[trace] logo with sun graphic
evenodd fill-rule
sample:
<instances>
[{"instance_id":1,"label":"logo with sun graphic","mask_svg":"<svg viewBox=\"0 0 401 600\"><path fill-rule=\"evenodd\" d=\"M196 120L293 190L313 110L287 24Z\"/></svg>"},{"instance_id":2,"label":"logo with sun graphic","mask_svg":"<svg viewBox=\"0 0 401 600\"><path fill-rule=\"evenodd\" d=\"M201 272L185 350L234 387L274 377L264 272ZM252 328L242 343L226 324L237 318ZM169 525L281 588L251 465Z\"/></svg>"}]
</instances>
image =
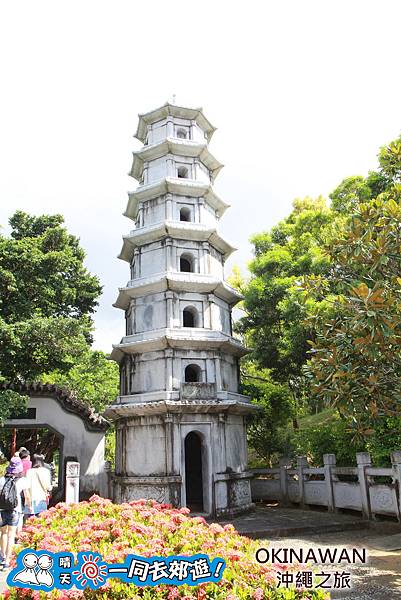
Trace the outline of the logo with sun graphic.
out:
<instances>
[{"instance_id":1,"label":"logo with sun graphic","mask_svg":"<svg viewBox=\"0 0 401 600\"><path fill-rule=\"evenodd\" d=\"M157 586L163 584L171 586L187 585L194 586L208 582L216 583L221 580L226 564L222 558L217 557L212 560L206 555L200 554L189 556L173 556L165 557L159 556L145 557L132 554L127 555L123 563L105 563L100 554L89 550L74 554L68 551L53 553L44 550L24 549L17 556L16 564L7 577L7 583L8 587L25 588L46 592L50 592L54 589L69 590L75 586L79 591L88 587L94 590L101 588L108 584L109 579L116 578L124 583L142 587L147 586Z\"/></svg>"},{"instance_id":2,"label":"logo with sun graphic","mask_svg":"<svg viewBox=\"0 0 401 600\"><path fill-rule=\"evenodd\" d=\"M107 577L107 568L106 564L102 562L102 557L98 554L93 553L87 554L79 552L77 568L73 572L75 579L76 585L82 588L88 586L89 586L95 589L102 586L105 582Z\"/></svg>"}]
</instances>

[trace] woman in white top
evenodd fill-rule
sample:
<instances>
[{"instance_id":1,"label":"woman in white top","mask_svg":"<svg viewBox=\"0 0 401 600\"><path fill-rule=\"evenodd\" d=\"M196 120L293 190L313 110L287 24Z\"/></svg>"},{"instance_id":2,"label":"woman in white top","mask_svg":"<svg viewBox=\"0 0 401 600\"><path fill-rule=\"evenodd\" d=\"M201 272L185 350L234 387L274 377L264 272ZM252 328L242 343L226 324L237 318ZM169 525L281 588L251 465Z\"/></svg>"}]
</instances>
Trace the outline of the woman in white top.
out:
<instances>
[{"instance_id":1,"label":"woman in white top","mask_svg":"<svg viewBox=\"0 0 401 600\"><path fill-rule=\"evenodd\" d=\"M47 510L49 494L52 488L51 479L51 475L49 469L44 466L44 461L43 456L35 454L33 458L32 468L27 471L26 476L29 493L29 502L26 502L25 509L25 513L32 515L38 515L43 511Z\"/></svg>"}]
</instances>

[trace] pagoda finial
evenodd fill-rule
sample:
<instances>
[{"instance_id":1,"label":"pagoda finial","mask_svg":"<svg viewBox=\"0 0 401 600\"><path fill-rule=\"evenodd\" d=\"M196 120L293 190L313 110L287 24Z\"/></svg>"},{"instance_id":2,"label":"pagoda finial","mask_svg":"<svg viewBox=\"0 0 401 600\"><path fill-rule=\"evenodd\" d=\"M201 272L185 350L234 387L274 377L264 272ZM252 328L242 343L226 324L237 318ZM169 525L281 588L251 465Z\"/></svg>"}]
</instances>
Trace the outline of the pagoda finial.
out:
<instances>
[{"instance_id":1,"label":"pagoda finial","mask_svg":"<svg viewBox=\"0 0 401 600\"><path fill-rule=\"evenodd\" d=\"M176 94L173 94L172 97L172 104L175 105L176 103Z\"/></svg>"}]
</instances>

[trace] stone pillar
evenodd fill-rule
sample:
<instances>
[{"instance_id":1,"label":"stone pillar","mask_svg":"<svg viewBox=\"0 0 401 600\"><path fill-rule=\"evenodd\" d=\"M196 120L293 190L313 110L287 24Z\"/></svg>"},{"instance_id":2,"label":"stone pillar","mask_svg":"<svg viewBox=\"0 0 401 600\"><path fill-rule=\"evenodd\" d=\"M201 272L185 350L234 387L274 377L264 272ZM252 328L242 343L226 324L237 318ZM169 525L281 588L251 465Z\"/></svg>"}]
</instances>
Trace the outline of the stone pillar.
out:
<instances>
[{"instance_id":1,"label":"stone pillar","mask_svg":"<svg viewBox=\"0 0 401 600\"><path fill-rule=\"evenodd\" d=\"M65 500L66 504L77 503L79 502L79 487L80 465L78 462L71 462L66 462L66 470L65 493Z\"/></svg>"},{"instance_id":2,"label":"stone pillar","mask_svg":"<svg viewBox=\"0 0 401 600\"><path fill-rule=\"evenodd\" d=\"M209 243L207 242L202 242L202 246L200 266L200 273L203 274L207 274L207 259L209 251Z\"/></svg>"},{"instance_id":3,"label":"stone pillar","mask_svg":"<svg viewBox=\"0 0 401 600\"><path fill-rule=\"evenodd\" d=\"M398 492L396 490L396 495L398 502L397 510L398 516L397 514L398 521L401 521L401 451L393 451L391 454L391 460L393 472L394 473L393 478L394 484L397 486Z\"/></svg>"},{"instance_id":4,"label":"stone pillar","mask_svg":"<svg viewBox=\"0 0 401 600\"><path fill-rule=\"evenodd\" d=\"M173 389L173 353L174 353L173 349L167 349L164 351L164 355L166 360L166 390L168 391L172 391Z\"/></svg>"},{"instance_id":5,"label":"stone pillar","mask_svg":"<svg viewBox=\"0 0 401 600\"><path fill-rule=\"evenodd\" d=\"M194 273L198 274L201 273L200 264L200 252L198 251L196 252L195 250L194 255Z\"/></svg>"},{"instance_id":6,"label":"stone pillar","mask_svg":"<svg viewBox=\"0 0 401 600\"><path fill-rule=\"evenodd\" d=\"M204 205L205 205L205 201L203 197L202 197L198 199L198 217L199 223L202 223L204 221L203 216L203 211L205 210Z\"/></svg>"},{"instance_id":7,"label":"stone pillar","mask_svg":"<svg viewBox=\"0 0 401 600\"><path fill-rule=\"evenodd\" d=\"M361 496L362 506L362 513L365 518L370 519L371 515L370 500L368 483L365 471L367 467L371 467L372 464L370 454L362 452L356 454L357 461L358 475L358 479Z\"/></svg>"},{"instance_id":8,"label":"stone pillar","mask_svg":"<svg viewBox=\"0 0 401 600\"><path fill-rule=\"evenodd\" d=\"M165 242L166 252L166 272L170 272L174 270L173 259L173 242L171 238L166 238Z\"/></svg>"},{"instance_id":9,"label":"stone pillar","mask_svg":"<svg viewBox=\"0 0 401 600\"><path fill-rule=\"evenodd\" d=\"M221 392L222 388L221 367L221 360L220 355L215 354L215 374L216 390Z\"/></svg>"},{"instance_id":10,"label":"stone pillar","mask_svg":"<svg viewBox=\"0 0 401 600\"><path fill-rule=\"evenodd\" d=\"M168 221L172 221L173 219L173 215L172 198L172 194L168 193L170 194L166 194L165 199L166 197L166 220Z\"/></svg>"},{"instance_id":11,"label":"stone pillar","mask_svg":"<svg viewBox=\"0 0 401 600\"><path fill-rule=\"evenodd\" d=\"M300 507L305 508L308 506L305 504L304 475L304 469L309 467L308 461L306 456L297 456L297 461L298 481L299 491Z\"/></svg>"},{"instance_id":12,"label":"stone pillar","mask_svg":"<svg viewBox=\"0 0 401 600\"><path fill-rule=\"evenodd\" d=\"M214 310L215 305L214 300L214 296L213 294L209 294L208 296L209 306L209 314L210 318L209 325L210 329L214 329L215 328Z\"/></svg>"},{"instance_id":13,"label":"stone pillar","mask_svg":"<svg viewBox=\"0 0 401 600\"><path fill-rule=\"evenodd\" d=\"M166 137L174 137L174 126L173 119L170 115L168 118L167 116L166 133Z\"/></svg>"},{"instance_id":14,"label":"stone pillar","mask_svg":"<svg viewBox=\"0 0 401 600\"><path fill-rule=\"evenodd\" d=\"M335 454L323 454L324 469L324 473L326 488L328 512L335 512L335 506L334 491L332 475L332 470L336 465L336 458Z\"/></svg>"},{"instance_id":15,"label":"stone pillar","mask_svg":"<svg viewBox=\"0 0 401 600\"><path fill-rule=\"evenodd\" d=\"M280 506L287 506L291 503L289 501L288 490L288 486L287 469L291 466L290 461L287 457L284 457L279 460L280 474L280 489L281 493Z\"/></svg>"},{"instance_id":16,"label":"stone pillar","mask_svg":"<svg viewBox=\"0 0 401 600\"><path fill-rule=\"evenodd\" d=\"M105 461L104 464L104 485L105 489L101 491L100 495L104 496L105 498L112 499L112 465L110 461Z\"/></svg>"},{"instance_id":17,"label":"stone pillar","mask_svg":"<svg viewBox=\"0 0 401 600\"><path fill-rule=\"evenodd\" d=\"M175 166L174 160L171 158L169 158L166 160L167 164L167 176L170 177L175 177L177 176Z\"/></svg>"},{"instance_id":18,"label":"stone pillar","mask_svg":"<svg viewBox=\"0 0 401 600\"><path fill-rule=\"evenodd\" d=\"M173 439L172 432L173 422L173 418L171 414L168 413L163 417L165 429L165 442L166 464L166 475L173 475Z\"/></svg>"},{"instance_id":19,"label":"stone pillar","mask_svg":"<svg viewBox=\"0 0 401 600\"><path fill-rule=\"evenodd\" d=\"M145 162L143 168L143 185L147 185L149 182L149 171L148 162Z\"/></svg>"},{"instance_id":20,"label":"stone pillar","mask_svg":"<svg viewBox=\"0 0 401 600\"><path fill-rule=\"evenodd\" d=\"M139 252L137 248L134 249L133 258L133 279L139 278L140 276L139 254Z\"/></svg>"},{"instance_id":21,"label":"stone pillar","mask_svg":"<svg viewBox=\"0 0 401 600\"><path fill-rule=\"evenodd\" d=\"M166 325L169 329L174 327L174 310L173 305L174 293L171 291L167 291L165 294L167 306L166 304Z\"/></svg>"},{"instance_id":22,"label":"stone pillar","mask_svg":"<svg viewBox=\"0 0 401 600\"><path fill-rule=\"evenodd\" d=\"M225 470L227 466L226 447L225 437L227 418L227 413L219 413L218 417L219 429L219 439L220 451L217 459L220 465L221 471Z\"/></svg>"}]
</instances>

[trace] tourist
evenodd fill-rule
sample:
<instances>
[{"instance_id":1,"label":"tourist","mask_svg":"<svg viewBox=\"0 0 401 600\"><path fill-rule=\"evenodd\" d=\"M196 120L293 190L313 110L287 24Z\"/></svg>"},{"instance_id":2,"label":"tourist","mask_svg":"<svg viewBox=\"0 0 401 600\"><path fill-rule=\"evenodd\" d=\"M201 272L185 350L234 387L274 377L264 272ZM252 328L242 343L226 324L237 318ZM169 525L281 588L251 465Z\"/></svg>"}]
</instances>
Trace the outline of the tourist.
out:
<instances>
[{"instance_id":1,"label":"tourist","mask_svg":"<svg viewBox=\"0 0 401 600\"><path fill-rule=\"evenodd\" d=\"M29 503L30 499L27 479L23 474L23 464L19 457L14 456L11 459L4 476L0 478L0 505L1 527L1 565L3 569L9 568L12 550L15 542L15 537L18 525L23 511L21 497L21 493L24 492L26 501Z\"/></svg>"},{"instance_id":2,"label":"tourist","mask_svg":"<svg viewBox=\"0 0 401 600\"><path fill-rule=\"evenodd\" d=\"M21 459L23 466L24 472L24 476L28 470L32 467L32 462L30 459L30 455L29 451L25 448L21 447L18 452L18 454Z\"/></svg>"},{"instance_id":3,"label":"tourist","mask_svg":"<svg viewBox=\"0 0 401 600\"><path fill-rule=\"evenodd\" d=\"M29 495L27 502L25 504L24 513L30 515L38 515L43 511L47 510L50 492L52 488L50 470L45 467L44 458L42 455L35 454L33 457L32 468L27 472L26 477L28 483Z\"/></svg>"}]
</instances>

